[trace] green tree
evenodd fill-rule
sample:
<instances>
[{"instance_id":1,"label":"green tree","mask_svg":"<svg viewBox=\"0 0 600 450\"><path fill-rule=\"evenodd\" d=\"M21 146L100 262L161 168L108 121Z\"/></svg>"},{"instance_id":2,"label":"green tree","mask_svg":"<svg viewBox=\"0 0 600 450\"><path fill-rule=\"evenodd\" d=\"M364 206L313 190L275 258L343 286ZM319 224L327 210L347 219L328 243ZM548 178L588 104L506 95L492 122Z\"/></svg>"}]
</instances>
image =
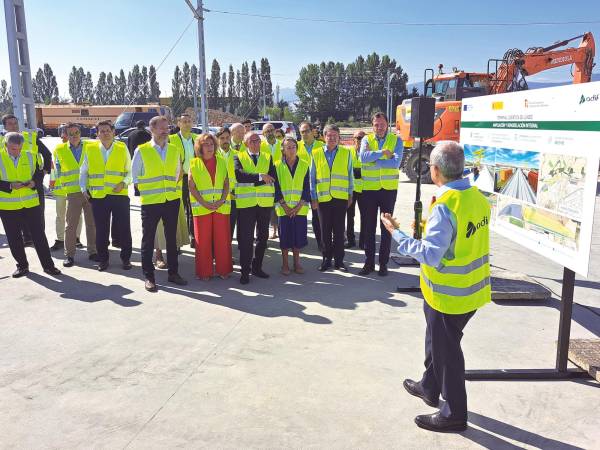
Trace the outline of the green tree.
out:
<instances>
[{"instance_id":1,"label":"green tree","mask_svg":"<svg viewBox=\"0 0 600 450\"><path fill-rule=\"evenodd\" d=\"M107 87L107 78L106 73L102 71L99 74L94 93L95 103L101 105L106 105L110 104L112 100L111 95L108 91Z\"/></svg>"},{"instance_id":2,"label":"green tree","mask_svg":"<svg viewBox=\"0 0 600 450\"><path fill-rule=\"evenodd\" d=\"M227 101L228 111L234 112L235 108L235 96L236 98L235 91L235 75L234 70L232 65L229 65L228 72L228 76Z\"/></svg>"},{"instance_id":3,"label":"green tree","mask_svg":"<svg viewBox=\"0 0 600 450\"><path fill-rule=\"evenodd\" d=\"M68 85L69 93L72 103L77 104L82 103L83 99L83 84L85 76L82 68L77 69L74 65L69 75Z\"/></svg>"},{"instance_id":4,"label":"green tree","mask_svg":"<svg viewBox=\"0 0 600 450\"><path fill-rule=\"evenodd\" d=\"M120 105L124 105L126 100L127 84L127 80L123 69L120 69L119 75L115 79L115 88L114 103Z\"/></svg>"},{"instance_id":5,"label":"green tree","mask_svg":"<svg viewBox=\"0 0 600 450\"><path fill-rule=\"evenodd\" d=\"M140 85L140 100L141 104L147 104L149 100L150 96L150 89L149 82L148 69L146 66L142 66L141 70Z\"/></svg>"},{"instance_id":6,"label":"green tree","mask_svg":"<svg viewBox=\"0 0 600 450\"><path fill-rule=\"evenodd\" d=\"M171 108L174 115L177 116L186 108L182 108L183 104L181 100L182 100L181 79L181 72L178 64L175 68L172 80L172 87L171 85L172 95Z\"/></svg>"},{"instance_id":7,"label":"green tree","mask_svg":"<svg viewBox=\"0 0 600 450\"><path fill-rule=\"evenodd\" d=\"M248 117L250 112L251 102L251 91L249 71L249 67L247 62L244 62L241 67L240 82L240 105L237 113L244 117Z\"/></svg>"},{"instance_id":8,"label":"green tree","mask_svg":"<svg viewBox=\"0 0 600 450\"><path fill-rule=\"evenodd\" d=\"M265 56L265 58L261 58L260 65L260 77L264 82L266 101L267 106L273 106L273 87L271 77L270 69L270 65L268 60Z\"/></svg>"},{"instance_id":9,"label":"green tree","mask_svg":"<svg viewBox=\"0 0 600 450\"><path fill-rule=\"evenodd\" d=\"M208 85L207 94L209 107L216 110L219 106L219 89L221 77L220 66L217 60L213 59L211 67L210 77L208 81Z\"/></svg>"},{"instance_id":10,"label":"green tree","mask_svg":"<svg viewBox=\"0 0 600 450\"><path fill-rule=\"evenodd\" d=\"M53 102L57 102L59 96L57 82L52 70L49 64L45 63L43 68L38 69L35 77L32 82L34 101L38 103L42 103L49 104Z\"/></svg>"},{"instance_id":11,"label":"green tree","mask_svg":"<svg viewBox=\"0 0 600 450\"><path fill-rule=\"evenodd\" d=\"M149 68L149 90L150 92L149 97L149 101L153 103L158 103L159 101L161 90L160 92L159 84L156 78L156 69L152 64Z\"/></svg>"},{"instance_id":12,"label":"green tree","mask_svg":"<svg viewBox=\"0 0 600 450\"><path fill-rule=\"evenodd\" d=\"M7 84L7 80L0 80L0 114L6 114L13 113L13 107L11 98L10 89Z\"/></svg>"},{"instance_id":13,"label":"green tree","mask_svg":"<svg viewBox=\"0 0 600 450\"><path fill-rule=\"evenodd\" d=\"M115 104L115 86L112 72L109 72L106 76L106 85L105 89L107 102L106 104Z\"/></svg>"},{"instance_id":14,"label":"green tree","mask_svg":"<svg viewBox=\"0 0 600 450\"><path fill-rule=\"evenodd\" d=\"M128 74L127 80L126 97L126 102L129 104L139 104L141 101L141 74L140 70L139 65L135 64L132 69Z\"/></svg>"}]
</instances>

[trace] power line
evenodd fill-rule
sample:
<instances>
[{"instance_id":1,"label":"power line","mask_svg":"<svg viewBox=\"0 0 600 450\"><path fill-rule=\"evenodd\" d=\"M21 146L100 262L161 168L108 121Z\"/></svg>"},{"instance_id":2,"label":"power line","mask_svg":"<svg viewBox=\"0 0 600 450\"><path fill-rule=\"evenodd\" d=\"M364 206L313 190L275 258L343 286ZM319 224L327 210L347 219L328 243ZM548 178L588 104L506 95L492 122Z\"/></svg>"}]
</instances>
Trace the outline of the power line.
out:
<instances>
[{"instance_id":1,"label":"power line","mask_svg":"<svg viewBox=\"0 0 600 450\"><path fill-rule=\"evenodd\" d=\"M504 26L545 26L568 25L591 25L600 24L600 20L590 20L586 21L582 20L568 21L545 21L523 22L414 22L392 21L378 21L356 20L332 19L310 17L310 18L266 15L233 11L228 11L212 9L206 9L206 11L219 14L252 17L264 19L293 21L310 22L333 23L365 25L405 26L410 27L481 27Z\"/></svg>"}]
</instances>

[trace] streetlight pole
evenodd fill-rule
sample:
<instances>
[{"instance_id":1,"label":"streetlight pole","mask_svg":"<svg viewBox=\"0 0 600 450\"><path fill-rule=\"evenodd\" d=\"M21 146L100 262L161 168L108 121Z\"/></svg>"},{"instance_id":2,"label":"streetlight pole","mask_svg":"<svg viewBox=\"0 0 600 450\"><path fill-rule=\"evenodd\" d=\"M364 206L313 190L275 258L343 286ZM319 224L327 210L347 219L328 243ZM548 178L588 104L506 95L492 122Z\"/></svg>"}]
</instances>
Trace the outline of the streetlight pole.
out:
<instances>
[{"instance_id":1,"label":"streetlight pole","mask_svg":"<svg viewBox=\"0 0 600 450\"><path fill-rule=\"evenodd\" d=\"M200 93L200 112L198 120L202 125L202 132L208 132L207 96L206 95L206 77L205 54L204 35L203 20L204 22L203 12L206 11L203 7L203 0L197 0L197 7L195 10L190 0L185 0L188 5L193 12L198 22L198 37L199 59L199 65L198 70Z\"/></svg>"},{"instance_id":2,"label":"streetlight pole","mask_svg":"<svg viewBox=\"0 0 600 450\"><path fill-rule=\"evenodd\" d=\"M386 91L387 95L386 100L386 114L388 118L388 128L391 129L392 125L392 111L393 107L392 103L393 99L392 92L391 83L395 76L396 78L398 73L391 73L389 68L386 75Z\"/></svg>"}]
</instances>

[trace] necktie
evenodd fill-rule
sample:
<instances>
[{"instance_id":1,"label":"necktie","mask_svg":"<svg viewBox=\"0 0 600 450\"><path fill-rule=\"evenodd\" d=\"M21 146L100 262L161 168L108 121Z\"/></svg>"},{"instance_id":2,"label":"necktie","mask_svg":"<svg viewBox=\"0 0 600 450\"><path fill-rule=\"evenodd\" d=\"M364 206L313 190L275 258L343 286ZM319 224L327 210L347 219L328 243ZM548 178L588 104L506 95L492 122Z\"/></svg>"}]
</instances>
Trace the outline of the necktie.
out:
<instances>
[{"instance_id":1,"label":"necktie","mask_svg":"<svg viewBox=\"0 0 600 450\"><path fill-rule=\"evenodd\" d=\"M252 154L252 159L254 163L255 166L257 163L257 156L256 154Z\"/></svg>"}]
</instances>

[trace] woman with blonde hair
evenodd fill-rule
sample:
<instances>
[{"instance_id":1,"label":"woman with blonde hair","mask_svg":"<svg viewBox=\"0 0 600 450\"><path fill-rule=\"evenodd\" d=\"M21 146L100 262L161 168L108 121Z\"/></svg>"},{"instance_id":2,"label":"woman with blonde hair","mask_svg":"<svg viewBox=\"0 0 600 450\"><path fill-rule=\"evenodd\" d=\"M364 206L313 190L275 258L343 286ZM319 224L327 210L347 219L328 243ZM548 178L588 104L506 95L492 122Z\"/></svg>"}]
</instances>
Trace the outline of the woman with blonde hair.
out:
<instances>
[{"instance_id":1,"label":"woman with blonde hair","mask_svg":"<svg viewBox=\"0 0 600 450\"><path fill-rule=\"evenodd\" d=\"M208 133L204 133L196 138L194 145L195 157L191 159L188 177L188 183L194 223L196 270L197 277L207 282L215 272L224 280L233 272L230 227L229 217L231 205L229 198L229 180L226 160L217 151L219 147L216 138ZM213 270L213 255L216 266Z\"/></svg>"}]
</instances>

